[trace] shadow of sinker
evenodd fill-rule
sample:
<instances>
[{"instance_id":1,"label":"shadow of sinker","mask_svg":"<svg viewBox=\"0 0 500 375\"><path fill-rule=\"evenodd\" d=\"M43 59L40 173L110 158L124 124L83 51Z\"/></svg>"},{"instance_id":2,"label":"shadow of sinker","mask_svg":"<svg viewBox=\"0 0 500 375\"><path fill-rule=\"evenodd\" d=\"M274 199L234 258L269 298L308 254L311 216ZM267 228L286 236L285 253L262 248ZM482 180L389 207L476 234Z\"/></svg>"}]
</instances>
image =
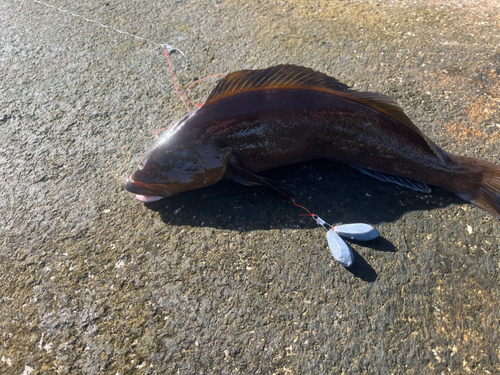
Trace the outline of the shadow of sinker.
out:
<instances>
[{"instance_id":1,"label":"shadow of sinker","mask_svg":"<svg viewBox=\"0 0 500 375\"><path fill-rule=\"evenodd\" d=\"M376 272L373 268L357 251L353 250L354 260L353 265L347 269L348 272L361 279L367 282L375 282L378 276Z\"/></svg>"},{"instance_id":2,"label":"shadow of sinker","mask_svg":"<svg viewBox=\"0 0 500 375\"><path fill-rule=\"evenodd\" d=\"M331 224L361 222L373 225L380 223L394 221L407 212L418 210L430 210L443 207L454 203L464 203L457 196L433 186L431 195L420 193L388 183L381 182L358 172L351 167L323 160L284 167L262 173L263 176L295 186L297 195L296 201ZM247 187L228 180L223 180L209 187L183 193L146 205L150 209L159 212L163 221L170 225L187 225L245 231L278 228L297 228L316 227L316 223L311 219L300 215L306 212L278 193L266 187ZM388 248L386 243L383 248Z\"/></svg>"}]
</instances>

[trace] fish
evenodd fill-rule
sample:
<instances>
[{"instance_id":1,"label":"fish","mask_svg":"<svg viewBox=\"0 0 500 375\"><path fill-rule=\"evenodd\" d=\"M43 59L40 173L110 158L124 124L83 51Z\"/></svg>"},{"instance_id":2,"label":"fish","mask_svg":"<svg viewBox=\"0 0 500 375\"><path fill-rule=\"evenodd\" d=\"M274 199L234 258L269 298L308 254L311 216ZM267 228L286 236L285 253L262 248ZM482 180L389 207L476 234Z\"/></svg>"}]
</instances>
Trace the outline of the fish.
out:
<instances>
[{"instance_id":1,"label":"fish","mask_svg":"<svg viewBox=\"0 0 500 375\"><path fill-rule=\"evenodd\" d=\"M184 192L209 186L227 178L247 186L266 185L289 197L294 197L294 187L260 176L260 172L275 168L322 158L350 165L372 177L424 192L430 192L429 184L445 189L500 219L500 166L485 160L451 154L441 149L411 121L397 102L390 97L379 93L356 91L332 77L308 68L292 65L278 65L264 69L232 72L219 81L202 106L184 116L159 138L126 180L124 186L142 202L147 203Z\"/></svg>"}]
</instances>

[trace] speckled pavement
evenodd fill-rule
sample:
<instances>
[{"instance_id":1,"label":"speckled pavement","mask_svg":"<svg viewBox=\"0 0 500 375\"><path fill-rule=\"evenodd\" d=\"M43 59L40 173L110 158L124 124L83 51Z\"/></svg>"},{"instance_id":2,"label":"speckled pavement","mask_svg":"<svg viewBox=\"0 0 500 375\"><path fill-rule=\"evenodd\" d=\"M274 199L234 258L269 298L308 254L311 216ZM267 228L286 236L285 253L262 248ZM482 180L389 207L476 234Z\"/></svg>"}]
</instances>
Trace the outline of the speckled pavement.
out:
<instances>
[{"instance_id":1,"label":"speckled pavement","mask_svg":"<svg viewBox=\"0 0 500 375\"><path fill-rule=\"evenodd\" d=\"M298 201L331 223L367 222L377 228L383 237L368 243L354 242L355 266L346 270L331 258L323 231L288 200L263 187L244 187L228 181L143 206L122 187L125 179L154 141L152 131L169 125L186 112L172 85L162 48L31 0L3 0L0 9L0 374L468 374L500 374L500 221L438 187L430 194L418 193L369 178L347 166L320 160L266 172L266 176L297 186ZM307 66L335 77L359 90L382 92L395 98L418 126L441 147L450 152L483 158L500 165L500 10L497 1L305 1L173 0L152 2L104 0L77 1L46 0L58 7L159 43L168 43L183 50L189 63L185 70L180 54L172 54L178 84L182 88L207 75L288 63ZM190 99L201 103L216 82L216 78L190 89Z\"/></svg>"}]
</instances>

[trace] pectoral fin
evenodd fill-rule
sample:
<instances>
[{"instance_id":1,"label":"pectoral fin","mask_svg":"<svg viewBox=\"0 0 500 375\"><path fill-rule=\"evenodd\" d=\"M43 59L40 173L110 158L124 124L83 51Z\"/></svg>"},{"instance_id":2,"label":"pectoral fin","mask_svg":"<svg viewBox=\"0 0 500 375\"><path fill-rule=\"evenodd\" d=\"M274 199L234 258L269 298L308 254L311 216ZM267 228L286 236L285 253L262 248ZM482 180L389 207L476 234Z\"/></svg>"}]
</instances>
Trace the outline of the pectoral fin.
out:
<instances>
[{"instance_id":1,"label":"pectoral fin","mask_svg":"<svg viewBox=\"0 0 500 375\"><path fill-rule=\"evenodd\" d=\"M295 197L294 187L289 185L283 184L257 175L243 168L237 166L233 164L231 164L232 173L227 177L234 181L247 186L265 185L270 187L287 197Z\"/></svg>"}]
</instances>

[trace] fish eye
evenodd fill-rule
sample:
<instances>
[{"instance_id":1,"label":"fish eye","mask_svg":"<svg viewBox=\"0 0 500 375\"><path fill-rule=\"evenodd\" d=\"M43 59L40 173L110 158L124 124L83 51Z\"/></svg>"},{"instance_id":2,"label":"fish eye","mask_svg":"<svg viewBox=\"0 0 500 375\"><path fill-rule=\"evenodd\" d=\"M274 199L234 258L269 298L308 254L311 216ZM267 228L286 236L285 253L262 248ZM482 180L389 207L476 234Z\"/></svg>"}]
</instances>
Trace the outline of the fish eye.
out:
<instances>
[{"instance_id":1,"label":"fish eye","mask_svg":"<svg viewBox=\"0 0 500 375\"><path fill-rule=\"evenodd\" d=\"M158 166L160 170L165 171L165 172L171 169L174 165L174 159L168 156L164 156L158 163Z\"/></svg>"}]
</instances>

